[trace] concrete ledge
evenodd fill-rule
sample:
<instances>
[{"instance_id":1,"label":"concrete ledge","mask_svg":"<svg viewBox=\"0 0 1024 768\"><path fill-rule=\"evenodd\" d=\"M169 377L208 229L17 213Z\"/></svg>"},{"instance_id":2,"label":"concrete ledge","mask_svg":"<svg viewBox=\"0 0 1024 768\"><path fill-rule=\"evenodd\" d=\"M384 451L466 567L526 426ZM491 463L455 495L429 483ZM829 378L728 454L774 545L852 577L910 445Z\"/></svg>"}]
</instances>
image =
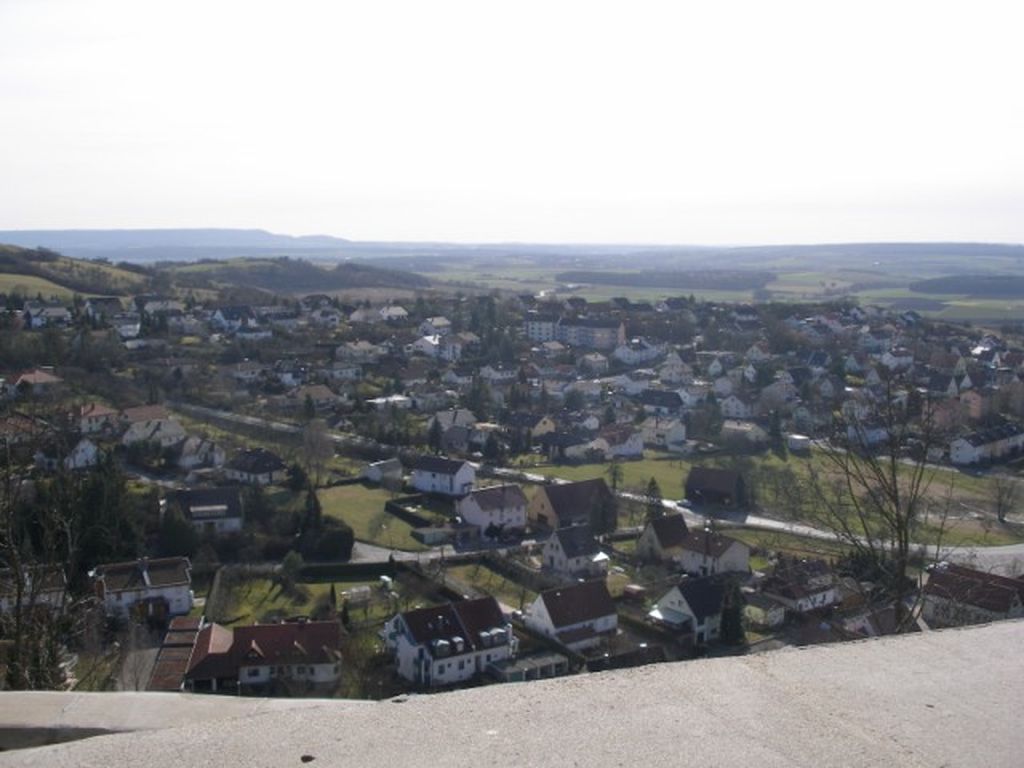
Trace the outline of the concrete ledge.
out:
<instances>
[{"instance_id":1,"label":"concrete ledge","mask_svg":"<svg viewBox=\"0 0 1024 768\"><path fill-rule=\"evenodd\" d=\"M34 705L42 716L87 727L94 713L104 725L122 729L160 716L169 727L132 734L122 733L0 755L0 766L150 766L154 768L215 765L288 766L315 761L315 766L485 766L500 763L528 766L706 765L756 767L787 766L1019 766L1024 739L1017 721L1024 679L1024 621L742 657L670 664L523 684L512 684L364 705L341 701L275 701L136 694L96 694L65 709L45 702L46 695L2 694L3 714Z\"/></svg>"}]
</instances>

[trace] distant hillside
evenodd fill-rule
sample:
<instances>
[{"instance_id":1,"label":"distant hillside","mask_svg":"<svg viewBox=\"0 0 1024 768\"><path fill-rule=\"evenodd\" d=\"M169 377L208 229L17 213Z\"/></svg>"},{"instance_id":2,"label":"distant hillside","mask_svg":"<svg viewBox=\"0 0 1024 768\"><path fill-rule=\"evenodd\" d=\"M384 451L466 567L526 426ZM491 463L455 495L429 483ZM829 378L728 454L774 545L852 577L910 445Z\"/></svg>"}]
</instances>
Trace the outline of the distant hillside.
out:
<instances>
[{"instance_id":1,"label":"distant hillside","mask_svg":"<svg viewBox=\"0 0 1024 768\"><path fill-rule=\"evenodd\" d=\"M405 272L350 262L343 262L332 268L323 268L305 260L282 257L274 259L237 259L225 261L206 261L181 265L160 265L157 270L170 272L180 286L206 287L210 285L247 287L279 293L300 293L327 292L360 288L388 288L413 290L430 285L425 277Z\"/></svg>"},{"instance_id":2,"label":"distant hillside","mask_svg":"<svg viewBox=\"0 0 1024 768\"><path fill-rule=\"evenodd\" d=\"M570 283L582 283L634 287L652 287L669 289L742 290L758 289L775 279L775 275L768 272L749 270L738 271L730 270L709 270L699 270L675 271L671 270L643 271L633 273L574 270L560 273L555 276L558 281Z\"/></svg>"},{"instance_id":3,"label":"distant hillside","mask_svg":"<svg viewBox=\"0 0 1024 768\"><path fill-rule=\"evenodd\" d=\"M348 241L334 237L317 235L296 237L276 234L257 229L175 229L99 230L26 230L0 231L0 241L31 248L40 246L72 254L79 251L173 248L327 248L345 245Z\"/></svg>"},{"instance_id":4,"label":"distant hillside","mask_svg":"<svg viewBox=\"0 0 1024 768\"><path fill-rule=\"evenodd\" d=\"M85 294L126 295L143 291L149 284L150 278L147 271L131 265L114 266L108 263L88 261L70 258L48 249L28 249L13 245L0 245L0 291L7 293L22 287L31 293L33 289L48 296L47 290L59 294L63 292Z\"/></svg>"},{"instance_id":5,"label":"distant hillside","mask_svg":"<svg viewBox=\"0 0 1024 768\"><path fill-rule=\"evenodd\" d=\"M1016 275L956 275L913 282L908 286L910 290L918 293L933 294L964 295L981 298L1019 298L1024 296L1024 276Z\"/></svg>"}]
</instances>

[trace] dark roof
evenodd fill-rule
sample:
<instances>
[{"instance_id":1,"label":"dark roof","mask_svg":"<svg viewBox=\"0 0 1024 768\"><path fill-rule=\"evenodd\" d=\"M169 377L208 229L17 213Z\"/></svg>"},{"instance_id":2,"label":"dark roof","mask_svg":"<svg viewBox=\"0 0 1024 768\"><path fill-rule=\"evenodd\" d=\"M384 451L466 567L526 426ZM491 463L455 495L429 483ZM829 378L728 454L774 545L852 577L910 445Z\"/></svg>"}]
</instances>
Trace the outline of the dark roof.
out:
<instances>
[{"instance_id":1,"label":"dark roof","mask_svg":"<svg viewBox=\"0 0 1024 768\"><path fill-rule=\"evenodd\" d=\"M724 596L724 587L720 581L710 578L693 579L687 578L677 585L680 592L699 622L703 622L706 617L721 613Z\"/></svg>"},{"instance_id":2,"label":"dark roof","mask_svg":"<svg viewBox=\"0 0 1024 768\"><path fill-rule=\"evenodd\" d=\"M284 462L276 455L262 448L256 448L243 451L237 454L227 463L226 468L240 472L257 475L280 471L286 468Z\"/></svg>"},{"instance_id":3,"label":"dark roof","mask_svg":"<svg viewBox=\"0 0 1024 768\"><path fill-rule=\"evenodd\" d=\"M480 637L481 632L505 627L506 621L494 596L476 599L422 608L402 613L401 617L415 644L424 646L433 654L435 642L442 640L451 643L458 637L465 642L465 653L484 647ZM451 656L454 652L445 655Z\"/></svg>"},{"instance_id":4,"label":"dark roof","mask_svg":"<svg viewBox=\"0 0 1024 768\"><path fill-rule=\"evenodd\" d=\"M66 578L62 566L27 566L22 573L24 591L23 598L27 604L36 596L46 592L59 592L66 589ZM1 569L0 574L0 597L14 597L16 593L16 580L11 569Z\"/></svg>"},{"instance_id":5,"label":"dark roof","mask_svg":"<svg viewBox=\"0 0 1024 768\"><path fill-rule=\"evenodd\" d=\"M540 492L545 493L552 508L559 520L563 523L573 519L589 520L591 511L612 498L612 494L602 477L578 482L542 486Z\"/></svg>"},{"instance_id":6,"label":"dark roof","mask_svg":"<svg viewBox=\"0 0 1024 768\"><path fill-rule=\"evenodd\" d=\"M190 572L191 566L189 559L184 557L170 557L153 559L144 558L136 561L97 565L93 572L97 578L103 577L106 592L144 589L148 587L158 587L191 584Z\"/></svg>"},{"instance_id":7,"label":"dark roof","mask_svg":"<svg viewBox=\"0 0 1024 768\"><path fill-rule=\"evenodd\" d=\"M642 405L667 408L680 408L682 405L682 400L678 392L665 390L644 389L640 394L639 400Z\"/></svg>"},{"instance_id":8,"label":"dark roof","mask_svg":"<svg viewBox=\"0 0 1024 768\"><path fill-rule=\"evenodd\" d=\"M454 475L467 463L460 460L454 460L441 457L427 455L418 457L413 464L413 469L416 470L448 475Z\"/></svg>"},{"instance_id":9,"label":"dark roof","mask_svg":"<svg viewBox=\"0 0 1024 768\"><path fill-rule=\"evenodd\" d=\"M681 543L683 548L692 552L705 553L712 557L717 558L724 554L738 540L705 530L690 531Z\"/></svg>"},{"instance_id":10,"label":"dark roof","mask_svg":"<svg viewBox=\"0 0 1024 768\"><path fill-rule=\"evenodd\" d=\"M599 550L598 544L587 525L576 525L557 529L553 534L568 559L589 556L597 554Z\"/></svg>"},{"instance_id":11,"label":"dark roof","mask_svg":"<svg viewBox=\"0 0 1024 768\"><path fill-rule=\"evenodd\" d=\"M692 490L710 490L731 496L735 495L738 483L741 479L739 473L733 470L699 466L691 467L686 483L686 487L688 494Z\"/></svg>"},{"instance_id":12,"label":"dark roof","mask_svg":"<svg viewBox=\"0 0 1024 768\"><path fill-rule=\"evenodd\" d=\"M667 549L683 545L688 533L688 529L683 514L675 513L654 518L648 523L662 549Z\"/></svg>"},{"instance_id":13,"label":"dark roof","mask_svg":"<svg viewBox=\"0 0 1024 768\"><path fill-rule=\"evenodd\" d=\"M230 518L240 518L242 514L241 494L237 487L224 487L200 489L184 490L174 492L170 498L179 505L186 518L194 522Z\"/></svg>"},{"instance_id":14,"label":"dark roof","mask_svg":"<svg viewBox=\"0 0 1024 768\"><path fill-rule=\"evenodd\" d=\"M216 624L209 625L199 632L186 677L193 679L228 678L237 677L239 666L302 663L321 664L336 661L340 656L341 627L337 621L300 621L277 624L260 624L230 629Z\"/></svg>"},{"instance_id":15,"label":"dark roof","mask_svg":"<svg viewBox=\"0 0 1024 768\"><path fill-rule=\"evenodd\" d=\"M570 586L546 590L540 596L555 628L567 627L617 613L613 601L603 580L593 580L578 583Z\"/></svg>"},{"instance_id":16,"label":"dark roof","mask_svg":"<svg viewBox=\"0 0 1024 768\"><path fill-rule=\"evenodd\" d=\"M929 570L929 578L925 588L925 594L941 597L967 605L975 606L994 613L1007 613L1012 608L1015 596L1024 603L1024 578L1009 578L948 563L942 563Z\"/></svg>"},{"instance_id":17,"label":"dark roof","mask_svg":"<svg viewBox=\"0 0 1024 768\"><path fill-rule=\"evenodd\" d=\"M504 509L511 506L526 505L527 500L520 486L512 484L489 487L472 491L470 494L482 510L497 509Z\"/></svg>"}]
</instances>

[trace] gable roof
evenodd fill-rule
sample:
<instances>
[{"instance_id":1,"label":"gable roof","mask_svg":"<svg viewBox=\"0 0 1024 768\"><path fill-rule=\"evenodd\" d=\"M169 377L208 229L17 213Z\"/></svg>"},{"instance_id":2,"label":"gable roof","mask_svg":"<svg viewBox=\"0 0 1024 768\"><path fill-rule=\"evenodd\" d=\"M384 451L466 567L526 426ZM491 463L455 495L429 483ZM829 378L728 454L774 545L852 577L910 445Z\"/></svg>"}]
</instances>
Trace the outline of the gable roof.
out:
<instances>
[{"instance_id":1,"label":"gable roof","mask_svg":"<svg viewBox=\"0 0 1024 768\"><path fill-rule=\"evenodd\" d=\"M102 578L106 592L129 591L157 587L186 585L191 583L190 572L191 564L187 557L169 557L152 559L143 558L135 561L97 565L90 574L95 578Z\"/></svg>"},{"instance_id":2,"label":"gable roof","mask_svg":"<svg viewBox=\"0 0 1024 768\"><path fill-rule=\"evenodd\" d=\"M703 578L697 579L687 578L678 583L677 588L700 623L707 617L721 613L724 596L724 588L720 581L709 578Z\"/></svg>"},{"instance_id":3,"label":"gable roof","mask_svg":"<svg viewBox=\"0 0 1024 768\"><path fill-rule=\"evenodd\" d=\"M467 462L459 460L455 460L436 456L425 455L417 458L412 466L414 470L455 476Z\"/></svg>"},{"instance_id":4,"label":"gable roof","mask_svg":"<svg viewBox=\"0 0 1024 768\"><path fill-rule=\"evenodd\" d=\"M587 525L575 525L556 529L553 535L567 558L587 557L595 555L599 552L598 544Z\"/></svg>"},{"instance_id":5,"label":"gable roof","mask_svg":"<svg viewBox=\"0 0 1024 768\"><path fill-rule=\"evenodd\" d=\"M482 632L505 627L506 621L494 596L475 599L422 608L402 613L401 618L415 644L425 646L433 656L436 641L446 641L451 644L457 638L463 639L466 653L484 647L480 636Z\"/></svg>"},{"instance_id":6,"label":"gable roof","mask_svg":"<svg viewBox=\"0 0 1024 768\"><path fill-rule=\"evenodd\" d=\"M242 627L226 628L216 624L208 625L199 632L186 676L193 679L226 678L237 676L239 667L248 665L257 666L287 664L296 662L314 664L332 663L340 658L341 627L337 621L299 621L277 624L258 624Z\"/></svg>"},{"instance_id":7,"label":"gable roof","mask_svg":"<svg viewBox=\"0 0 1024 768\"><path fill-rule=\"evenodd\" d=\"M688 530L683 513L675 513L660 516L649 521L647 525L653 532L661 549L668 549L683 546L688 534Z\"/></svg>"},{"instance_id":8,"label":"gable roof","mask_svg":"<svg viewBox=\"0 0 1024 768\"><path fill-rule=\"evenodd\" d=\"M681 543L682 547L689 551L708 555L715 558L721 557L731 546L739 542L735 539L706 530L695 530L689 532Z\"/></svg>"},{"instance_id":9,"label":"gable roof","mask_svg":"<svg viewBox=\"0 0 1024 768\"><path fill-rule=\"evenodd\" d=\"M611 492L602 477L593 479L568 483L542 486L540 492L545 494L552 508L560 520L564 521L568 518L589 517L590 511L606 501L612 499Z\"/></svg>"},{"instance_id":10,"label":"gable roof","mask_svg":"<svg viewBox=\"0 0 1024 768\"><path fill-rule=\"evenodd\" d=\"M617 613L615 607L604 580L592 580L582 582L569 586L546 590L540 596L555 628L568 627L585 622L594 620Z\"/></svg>"},{"instance_id":11,"label":"gable roof","mask_svg":"<svg viewBox=\"0 0 1024 768\"><path fill-rule=\"evenodd\" d=\"M237 487L212 488L183 490L173 493L171 498L180 505L186 518L194 522L210 520L238 518L242 516L241 495Z\"/></svg>"},{"instance_id":12,"label":"gable roof","mask_svg":"<svg viewBox=\"0 0 1024 768\"><path fill-rule=\"evenodd\" d=\"M712 490L717 492L731 495L735 494L740 478L739 473L734 470L700 466L696 466L691 468L686 481L687 490L693 489Z\"/></svg>"},{"instance_id":13,"label":"gable roof","mask_svg":"<svg viewBox=\"0 0 1024 768\"><path fill-rule=\"evenodd\" d=\"M520 486L513 484L507 484L478 489L470 492L469 496L477 503L481 510L498 510L518 506L525 506L527 502L526 498Z\"/></svg>"},{"instance_id":14,"label":"gable roof","mask_svg":"<svg viewBox=\"0 0 1024 768\"><path fill-rule=\"evenodd\" d=\"M925 589L925 593L960 603L977 607L995 613L1007 613L1013 607L1015 596L1020 602L1024 602L1024 578L1009 578L948 563L940 563L929 571L929 577Z\"/></svg>"},{"instance_id":15,"label":"gable roof","mask_svg":"<svg viewBox=\"0 0 1024 768\"><path fill-rule=\"evenodd\" d=\"M262 448L256 448L243 451L237 454L227 464L225 468L248 474L263 474L285 470L285 463L276 455Z\"/></svg>"}]
</instances>

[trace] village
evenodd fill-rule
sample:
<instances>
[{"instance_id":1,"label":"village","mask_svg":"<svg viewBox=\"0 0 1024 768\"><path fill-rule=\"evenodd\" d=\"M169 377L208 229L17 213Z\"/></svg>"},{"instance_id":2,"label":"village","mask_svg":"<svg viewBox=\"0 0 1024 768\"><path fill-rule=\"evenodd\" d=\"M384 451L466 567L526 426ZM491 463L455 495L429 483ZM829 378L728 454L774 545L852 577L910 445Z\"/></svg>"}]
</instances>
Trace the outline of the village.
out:
<instances>
[{"instance_id":1,"label":"village","mask_svg":"<svg viewBox=\"0 0 1024 768\"><path fill-rule=\"evenodd\" d=\"M8 296L3 317L0 436L5 450L3 514L7 531L0 584L5 680L22 686L365 698L561 676L623 667L935 629L1024 616L1024 567L1012 546L1024 541L1017 473L1024 443L1024 349L1015 335L843 302L826 305L730 304L679 297L656 302L588 301L568 291L546 296L431 294L373 302L320 294L242 305L178 294L80 298L68 303ZM832 500L874 494L858 470L885 466L917 494L897 579L862 557L863 539L846 518L824 516ZM997 569L975 553L1009 551Z\"/></svg>"}]
</instances>

